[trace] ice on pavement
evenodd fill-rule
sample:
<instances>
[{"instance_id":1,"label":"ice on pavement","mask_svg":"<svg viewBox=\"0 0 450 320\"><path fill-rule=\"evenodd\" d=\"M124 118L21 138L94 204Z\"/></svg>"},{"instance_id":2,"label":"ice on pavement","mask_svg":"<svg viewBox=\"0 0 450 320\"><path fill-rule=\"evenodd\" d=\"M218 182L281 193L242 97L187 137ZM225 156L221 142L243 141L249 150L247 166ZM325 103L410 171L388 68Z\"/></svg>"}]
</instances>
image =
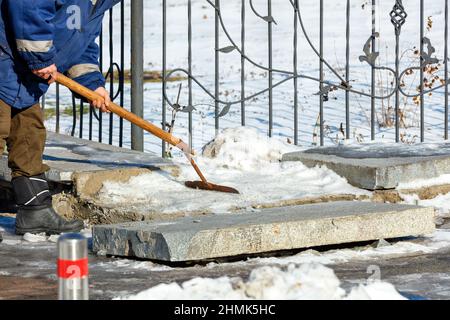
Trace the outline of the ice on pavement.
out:
<instances>
[{"instance_id":1,"label":"ice on pavement","mask_svg":"<svg viewBox=\"0 0 450 320\"><path fill-rule=\"evenodd\" d=\"M298 199L325 195L348 194L360 195L369 193L352 186L343 178L325 167L308 168L300 163L280 163L281 158L284 153L300 149L275 138L269 138L255 129L240 127L223 131L208 148L216 150L213 159L203 155L198 157L197 161L207 178L212 182L233 187L240 191L242 195L233 195L187 189L183 183L187 180L199 180L194 171L183 158L175 160L181 168L181 173L179 177L175 178L166 173L155 172L131 178L128 183L110 182L105 182L98 195L99 200L104 203L121 204L119 203L144 204L159 212L170 213L184 211L192 211L205 210L217 213L228 212L235 208L245 208L257 204L269 203L291 199Z\"/></svg>"},{"instance_id":2,"label":"ice on pavement","mask_svg":"<svg viewBox=\"0 0 450 320\"><path fill-rule=\"evenodd\" d=\"M292 256L260 258L251 258L245 261L233 262L229 265L258 267L269 266L277 266L284 268L290 265L319 264L331 267L333 265L358 261L372 261L376 262L379 259L386 259L431 254L450 248L450 230L438 230L431 236L427 238L422 238L399 241L387 246L374 247L370 246L360 248L342 249L320 252L312 250L308 250ZM142 269L151 272L158 272L170 270L171 267L156 264L152 262L145 262L122 259L122 260L107 262L97 265L107 271L112 270L117 267L125 268L129 270ZM213 269L222 265L215 263L210 263L204 268ZM202 268L199 265L195 268Z\"/></svg>"},{"instance_id":3,"label":"ice on pavement","mask_svg":"<svg viewBox=\"0 0 450 320\"><path fill-rule=\"evenodd\" d=\"M373 282L356 286L348 293L341 287L341 283L335 274L333 270L320 264L305 264L300 266L290 265L284 269L266 266L258 268L252 271L247 282L240 278L221 277L217 279L203 278L195 278L180 284L175 283L161 284L132 296L119 298L133 300L173 299L190 300L242 300L246 299L269 300L337 300L350 299L373 300L382 299L405 300L391 284L383 282Z\"/></svg>"}]
</instances>

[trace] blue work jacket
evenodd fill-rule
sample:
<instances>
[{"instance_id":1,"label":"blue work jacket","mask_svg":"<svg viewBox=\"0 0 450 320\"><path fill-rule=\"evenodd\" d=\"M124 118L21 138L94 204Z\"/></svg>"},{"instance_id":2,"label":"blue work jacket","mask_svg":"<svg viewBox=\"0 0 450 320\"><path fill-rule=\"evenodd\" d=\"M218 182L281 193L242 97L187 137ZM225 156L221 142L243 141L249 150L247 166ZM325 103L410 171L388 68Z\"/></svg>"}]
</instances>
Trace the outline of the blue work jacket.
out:
<instances>
[{"instance_id":1,"label":"blue work jacket","mask_svg":"<svg viewBox=\"0 0 450 320\"><path fill-rule=\"evenodd\" d=\"M34 75L31 71L44 68L56 63L58 70L85 86L93 90L104 85L105 80L99 69L99 49L96 40L100 33L104 13L122 0L0 0L1 13L0 18L0 99L14 108L21 109L29 107L37 103L49 88L47 83Z\"/></svg>"}]
</instances>

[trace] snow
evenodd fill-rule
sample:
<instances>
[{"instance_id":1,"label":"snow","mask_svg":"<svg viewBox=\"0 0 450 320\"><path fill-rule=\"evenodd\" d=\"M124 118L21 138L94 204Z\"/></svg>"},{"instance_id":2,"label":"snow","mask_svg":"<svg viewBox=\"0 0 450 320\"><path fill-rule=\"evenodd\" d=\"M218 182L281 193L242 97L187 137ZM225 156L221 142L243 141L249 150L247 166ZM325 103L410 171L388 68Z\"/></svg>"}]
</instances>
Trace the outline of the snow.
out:
<instances>
[{"instance_id":1,"label":"snow","mask_svg":"<svg viewBox=\"0 0 450 320\"><path fill-rule=\"evenodd\" d=\"M442 219L450 219L450 193L448 194L442 194L432 199L426 200L421 200L418 195L414 194L409 195L407 194L400 194L402 198L406 204L417 205L427 207L434 207L436 210L436 217L439 221L443 221Z\"/></svg>"},{"instance_id":2,"label":"snow","mask_svg":"<svg viewBox=\"0 0 450 320\"><path fill-rule=\"evenodd\" d=\"M15 236L15 232L14 228L3 228L8 225L6 223L10 224L9 220L10 221L15 221L15 219L10 218L6 219L0 216L0 232L4 232L5 235L8 235L8 237L2 241L2 244L14 246L19 245L31 245L29 246L38 245L48 245L57 243L60 235L53 235L49 236L44 233L40 233L36 234L26 233L21 237ZM81 234L88 238L92 238L92 230L87 228L80 231Z\"/></svg>"},{"instance_id":3,"label":"snow","mask_svg":"<svg viewBox=\"0 0 450 320\"><path fill-rule=\"evenodd\" d=\"M271 267L267 266L258 268L252 271L247 282L240 278L221 277L217 279L205 278L195 278L180 284L175 283L161 284L132 296L118 298L120 299L137 300L165 300L169 299L192 300L242 300L246 299L267 300L340 300L345 299L358 300L378 300L382 299L397 300L405 300L392 285L382 282L373 282L355 287L348 293L341 287L341 283L332 269L319 264L312 263L299 266L290 265L284 270L278 267Z\"/></svg>"},{"instance_id":4,"label":"snow","mask_svg":"<svg viewBox=\"0 0 450 320\"><path fill-rule=\"evenodd\" d=\"M24 241L32 243L45 242L49 239L48 238L45 234L45 233L38 234L34 234L26 233L23 237L23 239Z\"/></svg>"},{"instance_id":5,"label":"snow","mask_svg":"<svg viewBox=\"0 0 450 320\"><path fill-rule=\"evenodd\" d=\"M160 265L149 261L135 261L123 259L119 260L115 260L106 262L101 262L95 265L95 268L102 268L106 272L114 272L118 269L128 268L132 270L137 269L145 270L153 272L161 272L171 270L173 270L173 268L164 265Z\"/></svg>"},{"instance_id":6,"label":"snow","mask_svg":"<svg viewBox=\"0 0 450 320\"><path fill-rule=\"evenodd\" d=\"M401 298L393 285L389 283L385 282L374 282L367 285L360 285L356 288L353 289L346 299L349 300L401 300Z\"/></svg>"},{"instance_id":7,"label":"snow","mask_svg":"<svg viewBox=\"0 0 450 320\"><path fill-rule=\"evenodd\" d=\"M354 195L364 195L369 193L360 189L353 187L343 178L325 167L308 168L302 164L297 162L285 163L280 162L282 154L291 151L298 150L298 148L259 133L256 129L240 127L235 129L226 129L207 147L216 151L215 157L199 156L196 160L200 167L211 182L233 187L241 191L240 195L221 194L213 192L202 192L186 188L183 183L190 180L199 180L195 172L185 159L181 159L176 162L182 168L179 177L175 178L164 172L155 172L134 177L125 183L108 181L104 183L97 197L101 203L120 204L118 203L140 204L159 212L167 213L200 211L204 210L216 213L226 213L239 208L247 208L259 204L271 203L291 199L297 199L327 195L347 194Z\"/></svg>"},{"instance_id":8,"label":"snow","mask_svg":"<svg viewBox=\"0 0 450 320\"><path fill-rule=\"evenodd\" d=\"M45 233L35 234L26 233L23 237L23 241L30 243L39 243L46 242L57 243L59 238L59 235L55 235L47 236Z\"/></svg>"},{"instance_id":9,"label":"snow","mask_svg":"<svg viewBox=\"0 0 450 320\"><path fill-rule=\"evenodd\" d=\"M237 128L227 129L217 136L211 144L207 145L204 150L204 155L208 158L213 158L213 163L217 166L226 167L246 171L260 171L259 166L269 163L277 162L281 160L283 154L290 152L299 151L299 149L293 146L278 140L269 138L265 135L260 134L257 130L251 128L239 127ZM208 149L214 150L214 154L208 154Z\"/></svg>"},{"instance_id":10,"label":"snow","mask_svg":"<svg viewBox=\"0 0 450 320\"><path fill-rule=\"evenodd\" d=\"M404 183L400 183L397 188L397 189L402 190L411 190L424 188L434 186L450 184L450 174L446 174L435 178L427 179L419 179L415 180L412 182Z\"/></svg>"},{"instance_id":11,"label":"snow","mask_svg":"<svg viewBox=\"0 0 450 320\"><path fill-rule=\"evenodd\" d=\"M273 258L274 257L249 259L249 263L265 264L288 265L293 263L297 264L310 263L312 262L327 265L331 265L341 263L346 263L350 261L376 261L376 259L402 257L435 253L442 249L450 248L450 230L438 230L427 238L420 238L416 240L402 241L397 242L389 246L356 248L352 249L347 249L333 250L321 253L316 251L310 250L302 252L297 255L285 257Z\"/></svg>"}]
</instances>

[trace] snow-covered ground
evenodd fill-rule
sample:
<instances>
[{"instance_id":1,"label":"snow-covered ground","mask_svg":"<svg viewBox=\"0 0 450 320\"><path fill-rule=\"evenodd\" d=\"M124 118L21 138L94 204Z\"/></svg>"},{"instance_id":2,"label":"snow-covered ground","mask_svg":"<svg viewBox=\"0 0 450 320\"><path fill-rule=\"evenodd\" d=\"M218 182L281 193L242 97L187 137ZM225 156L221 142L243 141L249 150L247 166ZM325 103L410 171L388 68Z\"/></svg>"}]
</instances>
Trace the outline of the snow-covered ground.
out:
<instances>
[{"instance_id":1,"label":"snow-covered ground","mask_svg":"<svg viewBox=\"0 0 450 320\"><path fill-rule=\"evenodd\" d=\"M235 263L231 265L253 265L254 269L248 279L223 277L214 279L206 278L195 278L183 283L175 283L161 284L132 296L122 295L119 299L143 300L174 299L214 300L251 299L317 299L384 300L404 299L396 290L394 286L377 278L378 267L374 265L372 270L367 270L374 275L368 279L366 283L360 283L349 291L342 290L338 279L332 269L334 264L350 263L356 261L376 261L380 259L412 256L435 253L450 246L450 232L446 230L439 230L431 238L409 241L403 241L392 244L381 242L378 247L372 247L337 250L320 253L315 251L306 251L294 256L279 258L259 258ZM121 266L132 266L157 272L167 271L167 267L163 268L152 263L140 262L132 262L122 259ZM219 264L211 263L206 268L216 268Z\"/></svg>"},{"instance_id":2,"label":"snow-covered ground","mask_svg":"<svg viewBox=\"0 0 450 320\"><path fill-rule=\"evenodd\" d=\"M116 259L96 261L92 259L90 267L98 273L117 273L118 271L130 274L137 272L159 278L158 274L184 272L196 274L190 281L172 282L168 281L137 294L124 292L116 293L115 297L123 299L285 299L397 299L402 298L392 285L386 282L384 273L379 273L377 265L382 261L398 258L406 259L424 255L437 254L450 248L450 230L442 229L426 238L409 239L392 243L381 241L378 245L320 252L309 250L293 256L262 258L253 258L236 262L224 263L212 263L186 268L172 267L147 261L120 260ZM49 238L39 235L35 236L27 235L21 239L12 235L14 219L0 216L0 232L4 233L5 239L1 245L8 247L14 246L18 251L41 250L47 254L54 251L56 238ZM336 277L333 270L345 264L356 265L359 261L371 266L365 281L356 281L344 290L340 280ZM226 270L237 270L253 270L247 279L226 276ZM54 268L54 261L33 261L33 271ZM225 276L210 278L200 276L207 270L215 270ZM84 233L89 236L87 229ZM31 264L28 262L23 266Z\"/></svg>"},{"instance_id":3,"label":"snow-covered ground","mask_svg":"<svg viewBox=\"0 0 450 320\"><path fill-rule=\"evenodd\" d=\"M304 199L310 197L318 197L324 195L369 195L369 192L350 186L346 180L327 168L323 167L309 168L298 162L286 163L280 163L282 155L287 152L299 149L282 141L267 137L255 129L242 127L235 129L228 129L221 134L206 148L203 156L197 157L197 162L211 182L233 187L241 191L240 195L205 192L189 189L184 186L184 181L199 180L195 172L185 159L181 158L174 159L181 170L180 175L176 178L164 172L154 172L132 178L126 183L105 181L97 197L101 203L139 205L145 205L152 210L162 213L205 211L217 214L258 205L293 199Z\"/></svg>"},{"instance_id":4,"label":"snow-covered ground","mask_svg":"<svg viewBox=\"0 0 450 320\"><path fill-rule=\"evenodd\" d=\"M300 266L290 265L284 270L277 267L261 267L251 272L248 281L238 278L221 277L217 279L195 278L185 282L180 285L176 283L162 284L132 296L125 298L132 300L164 300L169 299L192 300L245 300L249 299L266 300L340 300L344 299L355 300L405 300L390 283L375 281L366 285L360 285L354 288L348 293L340 287L340 282L331 268L318 264L305 264Z\"/></svg>"}]
</instances>

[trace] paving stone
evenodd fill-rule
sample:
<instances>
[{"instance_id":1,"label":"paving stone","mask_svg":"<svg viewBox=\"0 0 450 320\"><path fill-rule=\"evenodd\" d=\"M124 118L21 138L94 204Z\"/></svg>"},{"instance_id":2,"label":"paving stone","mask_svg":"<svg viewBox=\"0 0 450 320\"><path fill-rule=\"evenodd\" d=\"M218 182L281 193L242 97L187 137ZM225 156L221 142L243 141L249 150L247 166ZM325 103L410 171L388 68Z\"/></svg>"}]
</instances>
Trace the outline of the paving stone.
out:
<instances>
[{"instance_id":1,"label":"paving stone","mask_svg":"<svg viewBox=\"0 0 450 320\"><path fill-rule=\"evenodd\" d=\"M387 204L378 204L367 202L337 202L329 203L266 209L256 213L232 215L214 215L202 217L177 219L173 221L150 221L126 223L114 225L95 226L93 230L93 251L110 255L176 262L187 261L194 261L253 254L339 244L431 234L435 229L433 209L414 206Z\"/></svg>"},{"instance_id":2,"label":"paving stone","mask_svg":"<svg viewBox=\"0 0 450 320\"><path fill-rule=\"evenodd\" d=\"M409 183L421 179L429 179L438 177L445 174L450 174L450 143L406 145L402 144L375 144L370 144L316 148L305 151L285 154L282 161L299 161L309 167L314 167L318 165L324 165L347 179L350 184L364 189L371 190L393 189L402 183Z\"/></svg>"}]
</instances>

